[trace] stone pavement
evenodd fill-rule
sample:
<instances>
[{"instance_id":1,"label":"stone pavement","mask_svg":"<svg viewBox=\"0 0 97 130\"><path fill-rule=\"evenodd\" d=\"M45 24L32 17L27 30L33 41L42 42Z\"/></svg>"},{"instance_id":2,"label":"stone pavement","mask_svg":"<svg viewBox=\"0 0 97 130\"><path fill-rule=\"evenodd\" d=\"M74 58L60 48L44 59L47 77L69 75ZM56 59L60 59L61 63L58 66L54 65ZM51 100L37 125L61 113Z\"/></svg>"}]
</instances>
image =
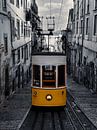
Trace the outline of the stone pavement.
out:
<instances>
[{"instance_id":1,"label":"stone pavement","mask_svg":"<svg viewBox=\"0 0 97 130\"><path fill-rule=\"evenodd\" d=\"M25 117L28 111L30 110L31 106L31 88L29 84L26 88L26 86L23 88L19 88L17 92L13 95L8 98L4 103L0 105L0 130L18 130L19 128L19 127L23 121L23 120Z\"/></svg>"},{"instance_id":2,"label":"stone pavement","mask_svg":"<svg viewBox=\"0 0 97 130\"><path fill-rule=\"evenodd\" d=\"M68 77L67 82L67 88L68 90L74 98L75 100L75 101L85 114L91 121L92 123L93 121L93 123L97 128L97 93L93 93L87 88L82 85L80 85L74 81L73 80L72 78Z\"/></svg>"}]
</instances>

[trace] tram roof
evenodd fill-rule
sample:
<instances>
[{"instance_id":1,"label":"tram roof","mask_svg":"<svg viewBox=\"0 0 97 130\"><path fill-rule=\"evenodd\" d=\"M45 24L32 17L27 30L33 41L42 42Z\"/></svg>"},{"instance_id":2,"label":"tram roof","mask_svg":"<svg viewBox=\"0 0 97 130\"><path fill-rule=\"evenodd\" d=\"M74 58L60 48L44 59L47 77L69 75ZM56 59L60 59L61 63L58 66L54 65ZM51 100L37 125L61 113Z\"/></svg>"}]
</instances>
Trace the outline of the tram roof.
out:
<instances>
[{"instance_id":1,"label":"tram roof","mask_svg":"<svg viewBox=\"0 0 97 130\"><path fill-rule=\"evenodd\" d=\"M34 52L33 51L32 56L35 55L39 55L42 56L40 55L47 56L66 56L66 54L62 52Z\"/></svg>"}]
</instances>

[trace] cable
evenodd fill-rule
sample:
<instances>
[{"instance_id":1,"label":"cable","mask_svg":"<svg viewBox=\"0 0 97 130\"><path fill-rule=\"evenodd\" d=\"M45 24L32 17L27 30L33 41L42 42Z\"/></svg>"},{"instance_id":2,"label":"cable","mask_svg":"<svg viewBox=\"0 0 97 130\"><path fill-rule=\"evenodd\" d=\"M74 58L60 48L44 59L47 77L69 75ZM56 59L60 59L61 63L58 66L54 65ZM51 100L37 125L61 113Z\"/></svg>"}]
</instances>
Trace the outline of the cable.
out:
<instances>
[{"instance_id":1,"label":"cable","mask_svg":"<svg viewBox=\"0 0 97 130\"><path fill-rule=\"evenodd\" d=\"M50 18L51 16L51 0L50 1Z\"/></svg>"},{"instance_id":2,"label":"cable","mask_svg":"<svg viewBox=\"0 0 97 130\"><path fill-rule=\"evenodd\" d=\"M63 1L63 0L61 1L61 5L59 14L57 26L57 30L59 28L59 24L62 11Z\"/></svg>"}]
</instances>

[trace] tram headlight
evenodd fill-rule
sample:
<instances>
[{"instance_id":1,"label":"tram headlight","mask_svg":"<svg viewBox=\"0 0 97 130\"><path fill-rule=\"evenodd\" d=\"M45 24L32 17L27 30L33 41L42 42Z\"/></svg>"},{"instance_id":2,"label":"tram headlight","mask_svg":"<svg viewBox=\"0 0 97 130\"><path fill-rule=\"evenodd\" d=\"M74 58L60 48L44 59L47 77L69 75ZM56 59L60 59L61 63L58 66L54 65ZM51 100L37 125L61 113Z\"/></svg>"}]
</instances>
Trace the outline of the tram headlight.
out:
<instances>
[{"instance_id":1,"label":"tram headlight","mask_svg":"<svg viewBox=\"0 0 97 130\"><path fill-rule=\"evenodd\" d=\"M52 100L52 95L48 94L46 97L46 98L48 101Z\"/></svg>"}]
</instances>

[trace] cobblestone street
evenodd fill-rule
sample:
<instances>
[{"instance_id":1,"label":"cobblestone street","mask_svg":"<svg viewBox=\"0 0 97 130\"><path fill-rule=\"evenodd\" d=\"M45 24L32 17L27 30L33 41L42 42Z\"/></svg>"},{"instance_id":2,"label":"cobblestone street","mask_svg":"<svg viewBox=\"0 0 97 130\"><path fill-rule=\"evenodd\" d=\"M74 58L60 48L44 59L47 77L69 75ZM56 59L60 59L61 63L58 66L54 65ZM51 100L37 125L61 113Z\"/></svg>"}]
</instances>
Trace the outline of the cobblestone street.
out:
<instances>
[{"instance_id":1,"label":"cobblestone street","mask_svg":"<svg viewBox=\"0 0 97 130\"><path fill-rule=\"evenodd\" d=\"M27 112L30 108L31 104L31 90L30 86L26 86L28 87L21 88L13 95L6 100L0 107L0 130L14 130L18 129L19 125L21 124L23 119Z\"/></svg>"},{"instance_id":2,"label":"cobblestone street","mask_svg":"<svg viewBox=\"0 0 97 130\"><path fill-rule=\"evenodd\" d=\"M75 101L82 110L91 121L92 123L93 121L93 123L97 128L97 93L93 94L95 93L93 93L88 89L82 85L77 84L76 82L71 79L73 78L68 77L68 79L67 84L68 84L67 88L72 95L74 97Z\"/></svg>"},{"instance_id":3,"label":"cobblestone street","mask_svg":"<svg viewBox=\"0 0 97 130\"><path fill-rule=\"evenodd\" d=\"M0 130L25 130L33 130L89 130L93 130L97 129L97 0L0 0Z\"/></svg>"}]
</instances>

